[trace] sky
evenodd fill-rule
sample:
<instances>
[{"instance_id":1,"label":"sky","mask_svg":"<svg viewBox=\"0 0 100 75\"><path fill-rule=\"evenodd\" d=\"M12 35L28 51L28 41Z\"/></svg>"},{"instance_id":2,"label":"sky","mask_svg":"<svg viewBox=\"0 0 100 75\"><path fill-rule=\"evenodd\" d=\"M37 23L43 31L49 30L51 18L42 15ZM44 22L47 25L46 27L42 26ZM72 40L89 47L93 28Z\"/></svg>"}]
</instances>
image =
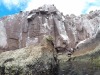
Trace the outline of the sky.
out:
<instances>
[{"instance_id":1,"label":"sky","mask_svg":"<svg viewBox=\"0 0 100 75\"><path fill-rule=\"evenodd\" d=\"M74 14L78 16L78 15L83 14L89 13L89 11L100 10L100 0L0 0L0 17L1 17L17 13L21 11L29 11L33 9L37 9L39 7L44 5L45 4L54 4L59 11L62 12L63 12L64 15L69 14Z\"/></svg>"}]
</instances>

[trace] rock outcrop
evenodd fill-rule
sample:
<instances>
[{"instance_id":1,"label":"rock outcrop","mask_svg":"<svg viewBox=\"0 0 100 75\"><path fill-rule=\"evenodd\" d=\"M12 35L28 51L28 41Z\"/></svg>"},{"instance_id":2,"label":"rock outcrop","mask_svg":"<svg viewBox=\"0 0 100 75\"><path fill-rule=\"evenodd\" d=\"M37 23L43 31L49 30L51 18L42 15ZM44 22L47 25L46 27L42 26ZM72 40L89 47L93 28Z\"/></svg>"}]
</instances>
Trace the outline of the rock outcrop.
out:
<instances>
[{"instance_id":1,"label":"rock outcrop","mask_svg":"<svg viewBox=\"0 0 100 75\"><path fill-rule=\"evenodd\" d=\"M51 39L48 37L46 37L43 42L39 45L35 46L34 45L27 47L14 51L12 50L13 51L2 52L0 55L0 75L57 75L58 71L58 63L57 58L56 54L57 56L55 49L53 44L52 46L52 39Z\"/></svg>"},{"instance_id":2,"label":"rock outcrop","mask_svg":"<svg viewBox=\"0 0 100 75\"><path fill-rule=\"evenodd\" d=\"M97 33L100 22L100 17L99 19L100 13L100 11L96 11L92 12L89 14L78 16L73 15L73 14L69 16L69 15L64 16L62 12L61 14L54 5L45 5L35 10L25 12L21 12L17 14L4 17L0 19L0 51L16 50L17 49L25 47L31 45L35 44L35 45L40 43L44 36L49 35L53 37L54 39L54 43L55 47L62 47L64 42L66 45L70 48L74 48L79 42L84 40L93 36Z\"/></svg>"},{"instance_id":3,"label":"rock outcrop","mask_svg":"<svg viewBox=\"0 0 100 75\"><path fill-rule=\"evenodd\" d=\"M77 53L77 55L74 54L70 57L69 57L65 54L67 53L59 55L56 51L51 37L45 37L47 38L42 40L44 41L40 44L36 46L32 45L21 49L18 49L14 51L13 50L0 53L0 75L99 75L100 73L100 43L97 44L93 50L91 47L91 50L87 52L88 53L82 55L82 53L80 54Z\"/></svg>"},{"instance_id":4,"label":"rock outcrop","mask_svg":"<svg viewBox=\"0 0 100 75\"><path fill-rule=\"evenodd\" d=\"M44 36L48 35L53 36L55 45L60 45L61 40L63 40L67 42L68 40L67 32L66 32L63 20L64 16L57 10L55 6L51 5L52 6L45 6L41 7L36 10L33 10L29 12L22 12L18 14L13 15L6 17L2 18L0 21L1 28L2 30L1 29L2 34L0 34L1 38L4 42L5 43L0 43L0 46L1 50L13 50L35 44L39 44L43 38ZM57 41L58 40L60 41Z\"/></svg>"},{"instance_id":5,"label":"rock outcrop","mask_svg":"<svg viewBox=\"0 0 100 75\"><path fill-rule=\"evenodd\" d=\"M73 54L71 58L70 56L70 58L65 55L67 54L59 55L58 57L59 63L59 67L60 71L59 69L59 75L99 75L100 73L100 43L96 46L95 47L93 50L92 48L88 51L84 53L84 51L82 52L76 52L76 54ZM84 50L86 50L85 48Z\"/></svg>"},{"instance_id":6,"label":"rock outcrop","mask_svg":"<svg viewBox=\"0 0 100 75\"><path fill-rule=\"evenodd\" d=\"M89 14L78 16L73 15L73 14L69 16L69 15L64 16L62 12L61 14L54 5L45 5L35 10L25 12L21 12L17 14L4 17L0 19L0 74L3 75L99 75L100 73L100 46L100 10L91 12Z\"/></svg>"}]
</instances>

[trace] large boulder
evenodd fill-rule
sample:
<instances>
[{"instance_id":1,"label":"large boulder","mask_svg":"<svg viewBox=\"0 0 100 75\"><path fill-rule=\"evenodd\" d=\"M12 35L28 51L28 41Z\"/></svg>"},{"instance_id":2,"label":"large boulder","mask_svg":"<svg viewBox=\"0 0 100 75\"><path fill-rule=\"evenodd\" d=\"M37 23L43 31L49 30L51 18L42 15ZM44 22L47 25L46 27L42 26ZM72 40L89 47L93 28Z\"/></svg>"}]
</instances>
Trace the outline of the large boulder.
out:
<instances>
[{"instance_id":1,"label":"large boulder","mask_svg":"<svg viewBox=\"0 0 100 75\"><path fill-rule=\"evenodd\" d=\"M46 38L40 45L36 46L33 45L31 46L16 50L17 51L12 51L14 50L10 51L4 52L0 54L0 75L57 75L58 71L57 72L58 68L58 64L56 50L55 52L54 45L52 43L52 39L50 38Z\"/></svg>"}]
</instances>

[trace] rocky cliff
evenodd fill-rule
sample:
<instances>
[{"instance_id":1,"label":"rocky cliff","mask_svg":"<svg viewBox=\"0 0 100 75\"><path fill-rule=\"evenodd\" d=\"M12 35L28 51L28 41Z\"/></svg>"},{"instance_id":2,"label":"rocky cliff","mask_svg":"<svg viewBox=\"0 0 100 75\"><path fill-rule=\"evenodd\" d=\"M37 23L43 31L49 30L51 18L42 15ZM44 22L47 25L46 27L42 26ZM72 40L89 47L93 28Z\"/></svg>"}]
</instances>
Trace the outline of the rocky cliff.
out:
<instances>
[{"instance_id":1,"label":"rocky cliff","mask_svg":"<svg viewBox=\"0 0 100 75\"><path fill-rule=\"evenodd\" d=\"M69 15L64 16L63 13L62 13L59 11L57 9L54 5L45 5L43 6L38 8L38 9L26 12L22 12L22 11L19 13L14 15L10 15L2 18L0 20L0 51L14 50L25 47L31 45L40 43L44 36L49 35L53 37L54 39L55 48L56 47L63 46L63 44L69 47L69 48L73 48L81 41L91 37L94 35L95 35L98 30L100 22L100 11L96 11L92 12L89 14L78 16L73 15L73 14L69 16Z\"/></svg>"},{"instance_id":2,"label":"rocky cliff","mask_svg":"<svg viewBox=\"0 0 100 75\"><path fill-rule=\"evenodd\" d=\"M0 19L0 74L3 75L99 75L100 73L100 55L100 27L100 11L98 10L91 12L88 14L77 16L73 15L64 15L53 5L45 5L43 6L38 8L31 11L23 12L21 10L21 12L17 14L4 17Z\"/></svg>"}]
</instances>

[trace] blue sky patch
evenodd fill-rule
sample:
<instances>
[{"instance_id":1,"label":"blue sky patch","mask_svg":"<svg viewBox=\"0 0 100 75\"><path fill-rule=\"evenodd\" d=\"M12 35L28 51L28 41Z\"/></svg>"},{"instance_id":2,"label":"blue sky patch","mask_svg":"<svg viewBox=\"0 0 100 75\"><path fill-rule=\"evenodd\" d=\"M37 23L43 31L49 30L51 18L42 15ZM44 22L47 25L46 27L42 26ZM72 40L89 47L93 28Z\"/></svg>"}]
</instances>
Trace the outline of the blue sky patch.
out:
<instances>
[{"instance_id":1,"label":"blue sky patch","mask_svg":"<svg viewBox=\"0 0 100 75\"><path fill-rule=\"evenodd\" d=\"M21 9L19 8L13 7L10 11L5 5L1 4L0 7L0 17L2 17L8 15L14 14L19 12Z\"/></svg>"},{"instance_id":2,"label":"blue sky patch","mask_svg":"<svg viewBox=\"0 0 100 75\"><path fill-rule=\"evenodd\" d=\"M83 14L86 14L89 9L89 8L94 7L100 8L100 0L95 0L95 2L87 2L86 5L82 11ZM100 9L99 8L99 10L100 10ZM91 11L92 11L92 10L91 9Z\"/></svg>"},{"instance_id":3,"label":"blue sky patch","mask_svg":"<svg viewBox=\"0 0 100 75\"><path fill-rule=\"evenodd\" d=\"M38 7L45 4L50 4L50 3L55 5L57 8L58 9L62 9L60 11L66 14L75 14L76 15L85 14L92 10L97 10L95 9L100 10L100 0L58 0L60 1L56 0L42 0L44 1L40 0L0 0L0 17L1 17L17 13L23 10L25 11L25 9L35 9L33 8Z\"/></svg>"}]
</instances>

